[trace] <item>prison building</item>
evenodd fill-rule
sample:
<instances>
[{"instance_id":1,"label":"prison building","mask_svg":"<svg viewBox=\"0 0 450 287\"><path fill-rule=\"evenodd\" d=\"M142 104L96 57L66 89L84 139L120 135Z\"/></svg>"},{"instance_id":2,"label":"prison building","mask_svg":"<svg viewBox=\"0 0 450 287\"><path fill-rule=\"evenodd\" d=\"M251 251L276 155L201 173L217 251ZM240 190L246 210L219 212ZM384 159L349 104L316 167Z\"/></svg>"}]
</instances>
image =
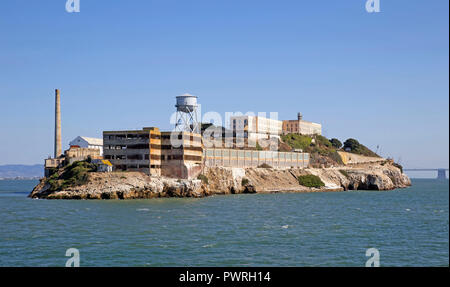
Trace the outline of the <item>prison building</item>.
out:
<instances>
[{"instance_id":1,"label":"prison building","mask_svg":"<svg viewBox=\"0 0 450 287\"><path fill-rule=\"evenodd\" d=\"M272 167L279 168L305 168L309 165L310 157L309 153L286 152L268 151L252 151L248 150L222 149L204 149L204 158L205 166L210 167L238 167L242 168L257 167L263 164L266 164Z\"/></svg>"},{"instance_id":2,"label":"prison building","mask_svg":"<svg viewBox=\"0 0 450 287\"><path fill-rule=\"evenodd\" d=\"M109 160L113 166L115 171L138 171L143 172L149 175L153 175L157 176L161 175L161 133L158 128L152 127L148 127L141 130L119 131L103 131L103 145L104 159Z\"/></svg>"},{"instance_id":3,"label":"prison building","mask_svg":"<svg viewBox=\"0 0 450 287\"><path fill-rule=\"evenodd\" d=\"M297 134L308 135L321 135L322 133L322 124L306 121L305 122L302 118L302 114L298 112L297 119L298 120L283 120L282 125L282 133L285 134L293 133Z\"/></svg>"},{"instance_id":4,"label":"prison building","mask_svg":"<svg viewBox=\"0 0 450 287\"><path fill-rule=\"evenodd\" d=\"M187 179L197 177L202 170L203 156L202 139L200 134L184 131L174 131L170 132L161 132L161 175L176 178L185 178Z\"/></svg>"},{"instance_id":5,"label":"prison building","mask_svg":"<svg viewBox=\"0 0 450 287\"><path fill-rule=\"evenodd\" d=\"M242 137L247 139L250 141L256 141L262 139L280 138L280 134L282 133L282 121L277 120L258 116L253 116L245 115L243 116L234 116L230 117L230 128L237 137Z\"/></svg>"}]
</instances>

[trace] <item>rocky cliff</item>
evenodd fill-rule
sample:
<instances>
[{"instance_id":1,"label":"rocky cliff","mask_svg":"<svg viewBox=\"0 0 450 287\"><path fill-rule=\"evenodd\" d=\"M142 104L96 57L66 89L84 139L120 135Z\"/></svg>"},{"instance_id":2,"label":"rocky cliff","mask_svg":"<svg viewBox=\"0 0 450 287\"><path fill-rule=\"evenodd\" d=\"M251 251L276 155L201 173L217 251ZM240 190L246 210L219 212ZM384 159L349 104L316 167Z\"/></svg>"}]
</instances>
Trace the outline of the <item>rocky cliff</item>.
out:
<instances>
[{"instance_id":1,"label":"rocky cliff","mask_svg":"<svg viewBox=\"0 0 450 287\"><path fill-rule=\"evenodd\" d=\"M357 166L315 169L291 169L251 168L247 169L239 168L205 168L202 179L187 180L158 177L150 177L142 173L134 172L123 172L103 173L91 172L86 183L78 186L67 187L62 190L53 191L46 178L42 179L29 196L33 198L58 199L126 199L168 197L201 197L218 194L251 193L296 192L311 192L357 190L389 190L397 188L403 188L411 185L410 179L397 167L388 163ZM326 184L323 188L311 188L300 185L297 179L298 176L312 174L317 176Z\"/></svg>"}]
</instances>

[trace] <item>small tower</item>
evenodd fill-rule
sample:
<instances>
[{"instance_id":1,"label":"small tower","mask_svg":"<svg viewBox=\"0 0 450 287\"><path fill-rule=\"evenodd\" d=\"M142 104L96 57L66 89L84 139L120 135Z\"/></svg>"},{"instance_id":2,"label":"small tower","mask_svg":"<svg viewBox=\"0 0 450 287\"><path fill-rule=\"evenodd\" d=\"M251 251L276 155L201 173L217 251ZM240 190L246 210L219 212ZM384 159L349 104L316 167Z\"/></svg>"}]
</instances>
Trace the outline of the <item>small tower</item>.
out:
<instances>
[{"instance_id":1,"label":"small tower","mask_svg":"<svg viewBox=\"0 0 450 287\"><path fill-rule=\"evenodd\" d=\"M299 111L297 115L299 121L303 120L302 119L302 115Z\"/></svg>"},{"instance_id":2,"label":"small tower","mask_svg":"<svg viewBox=\"0 0 450 287\"><path fill-rule=\"evenodd\" d=\"M184 131L196 133L200 133L200 126L198 120L198 112L197 110L198 106L197 101L197 97L189 94L184 94L184 95L176 97L176 103L175 107L177 108L175 128L176 131Z\"/></svg>"}]
</instances>

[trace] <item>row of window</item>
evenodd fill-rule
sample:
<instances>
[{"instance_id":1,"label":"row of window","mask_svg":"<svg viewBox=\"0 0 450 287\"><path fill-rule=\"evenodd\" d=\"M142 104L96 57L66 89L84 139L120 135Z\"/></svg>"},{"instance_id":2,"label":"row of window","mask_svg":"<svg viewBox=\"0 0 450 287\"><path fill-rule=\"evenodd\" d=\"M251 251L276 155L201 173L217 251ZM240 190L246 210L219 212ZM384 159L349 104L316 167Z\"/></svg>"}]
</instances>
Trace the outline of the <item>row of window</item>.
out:
<instances>
[{"instance_id":1,"label":"row of window","mask_svg":"<svg viewBox=\"0 0 450 287\"><path fill-rule=\"evenodd\" d=\"M158 134L149 134L146 133L142 134L124 134L106 135L104 136L104 140L116 140L135 139L150 139L148 138L157 139L161 139L161 136Z\"/></svg>"},{"instance_id":2,"label":"row of window","mask_svg":"<svg viewBox=\"0 0 450 287\"><path fill-rule=\"evenodd\" d=\"M134 149L150 149L148 148L155 149L161 149L161 145L155 144L131 144L127 145L107 145L103 148L106 150L115 150Z\"/></svg>"},{"instance_id":3,"label":"row of window","mask_svg":"<svg viewBox=\"0 0 450 287\"><path fill-rule=\"evenodd\" d=\"M201 162L202 160L202 156L182 155L166 155L168 156L162 155L161 158L162 161L177 160L182 160L197 161Z\"/></svg>"},{"instance_id":4,"label":"row of window","mask_svg":"<svg viewBox=\"0 0 450 287\"><path fill-rule=\"evenodd\" d=\"M139 154L136 154L132 155L104 155L104 158L108 160L110 159L113 160L127 160L125 159L132 160L149 160L149 154L143 154L145 155ZM153 158L153 155L152 156Z\"/></svg>"}]
</instances>

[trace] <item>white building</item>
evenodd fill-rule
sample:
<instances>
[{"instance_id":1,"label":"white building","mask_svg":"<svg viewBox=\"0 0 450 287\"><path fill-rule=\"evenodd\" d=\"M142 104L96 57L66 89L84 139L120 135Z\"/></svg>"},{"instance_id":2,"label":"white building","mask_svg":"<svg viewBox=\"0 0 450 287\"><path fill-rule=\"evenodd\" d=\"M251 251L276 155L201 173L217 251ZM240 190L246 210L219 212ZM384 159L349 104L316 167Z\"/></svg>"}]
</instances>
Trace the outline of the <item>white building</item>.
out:
<instances>
[{"instance_id":1,"label":"white building","mask_svg":"<svg viewBox=\"0 0 450 287\"><path fill-rule=\"evenodd\" d=\"M68 144L72 147L88 148L97 149L101 150L100 151L100 155L103 155L103 139L97 138L83 137L85 136L78 136Z\"/></svg>"},{"instance_id":2,"label":"white building","mask_svg":"<svg viewBox=\"0 0 450 287\"><path fill-rule=\"evenodd\" d=\"M244 115L242 116L234 116L230 117L230 129L238 135L243 133L243 137L252 140L265 139L276 138L280 138L280 134L282 133L282 121L272 119L263 117L255 116Z\"/></svg>"}]
</instances>

